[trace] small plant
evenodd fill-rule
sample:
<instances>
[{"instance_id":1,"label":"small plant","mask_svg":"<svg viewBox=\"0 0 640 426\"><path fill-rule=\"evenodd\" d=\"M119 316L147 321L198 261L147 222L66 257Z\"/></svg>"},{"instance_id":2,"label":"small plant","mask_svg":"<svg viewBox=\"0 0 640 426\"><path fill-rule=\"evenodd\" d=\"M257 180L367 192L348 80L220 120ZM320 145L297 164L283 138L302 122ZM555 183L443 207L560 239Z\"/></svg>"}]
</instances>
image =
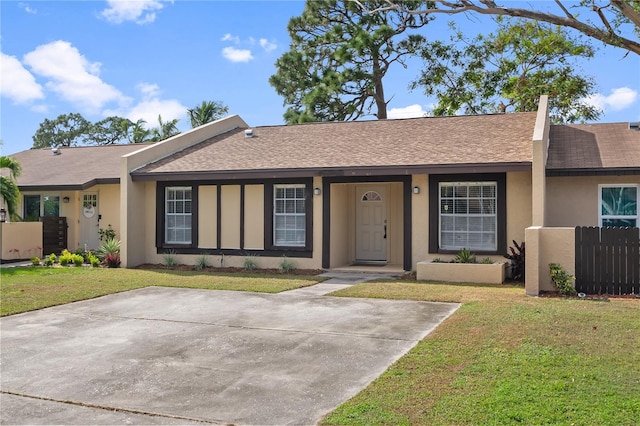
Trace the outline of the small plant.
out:
<instances>
[{"instance_id":1,"label":"small plant","mask_svg":"<svg viewBox=\"0 0 640 426\"><path fill-rule=\"evenodd\" d=\"M295 262L289 259L285 256L283 256L283 258L279 264L279 269L281 273L289 273L295 270L296 266Z\"/></svg>"},{"instance_id":2,"label":"small plant","mask_svg":"<svg viewBox=\"0 0 640 426\"><path fill-rule=\"evenodd\" d=\"M113 229L111 224L110 223L106 229L102 228L100 228L98 232L99 234L99 240L102 241L106 241L110 239L115 239L116 235L116 233Z\"/></svg>"},{"instance_id":3,"label":"small plant","mask_svg":"<svg viewBox=\"0 0 640 426\"><path fill-rule=\"evenodd\" d=\"M565 295L575 295L576 291L574 285L575 276L568 273L563 269L561 265L554 263L549 263L551 278L555 288L557 289L560 294Z\"/></svg>"},{"instance_id":4,"label":"small plant","mask_svg":"<svg viewBox=\"0 0 640 426\"><path fill-rule=\"evenodd\" d=\"M100 259L91 253L89 253L88 258L88 263L90 263L92 267L98 267L100 264Z\"/></svg>"},{"instance_id":5,"label":"small plant","mask_svg":"<svg viewBox=\"0 0 640 426\"><path fill-rule=\"evenodd\" d=\"M255 269L258 268L257 260L255 256L251 255L244 257L243 264L244 270L251 271Z\"/></svg>"},{"instance_id":6,"label":"small plant","mask_svg":"<svg viewBox=\"0 0 640 426\"><path fill-rule=\"evenodd\" d=\"M509 252L504 257L511 260L511 275L514 280L522 282L525 278L525 242L522 242L519 246L515 240L512 240L514 246L509 248Z\"/></svg>"},{"instance_id":7,"label":"small plant","mask_svg":"<svg viewBox=\"0 0 640 426\"><path fill-rule=\"evenodd\" d=\"M104 262L108 268L117 268L119 267L121 262L120 259L119 253L108 253L104 258Z\"/></svg>"},{"instance_id":8,"label":"small plant","mask_svg":"<svg viewBox=\"0 0 640 426\"><path fill-rule=\"evenodd\" d=\"M71 254L71 259L73 263L76 267L81 267L84 263L84 256L77 254Z\"/></svg>"},{"instance_id":9,"label":"small plant","mask_svg":"<svg viewBox=\"0 0 640 426\"><path fill-rule=\"evenodd\" d=\"M441 258L436 258L432 260L432 263L447 263L446 261Z\"/></svg>"},{"instance_id":10,"label":"small plant","mask_svg":"<svg viewBox=\"0 0 640 426\"><path fill-rule=\"evenodd\" d=\"M67 266L71 263L73 262L72 254L66 249L64 249L58 259L58 263L59 262L61 266Z\"/></svg>"},{"instance_id":11,"label":"small plant","mask_svg":"<svg viewBox=\"0 0 640 426\"><path fill-rule=\"evenodd\" d=\"M21 259L21 256L20 251L21 250L13 248L15 249L9 249L8 252L13 254L15 257L15 259Z\"/></svg>"},{"instance_id":12,"label":"small plant","mask_svg":"<svg viewBox=\"0 0 640 426\"><path fill-rule=\"evenodd\" d=\"M177 265L177 259L176 254L174 250L169 250L169 251L163 254L163 264L167 267L173 267Z\"/></svg>"},{"instance_id":13,"label":"small plant","mask_svg":"<svg viewBox=\"0 0 640 426\"><path fill-rule=\"evenodd\" d=\"M453 263L477 263L475 254L474 254L469 250L466 248L461 248L457 253L453 261Z\"/></svg>"},{"instance_id":14,"label":"small plant","mask_svg":"<svg viewBox=\"0 0 640 426\"><path fill-rule=\"evenodd\" d=\"M39 257L33 257L31 258L32 266L39 266L41 265L41 261Z\"/></svg>"},{"instance_id":15,"label":"small plant","mask_svg":"<svg viewBox=\"0 0 640 426\"><path fill-rule=\"evenodd\" d=\"M492 264L494 263L492 259L488 257L486 257L482 259L480 263L483 264Z\"/></svg>"},{"instance_id":16,"label":"small plant","mask_svg":"<svg viewBox=\"0 0 640 426\"><path fill-rule=\"evenodd\" d=\"M205 254L203 254L197 258L195 264L195 269L199 271L201 271L212 265L209 262L208 256Z\"/></svg>"},{"instance_id":17,"label":"small plant","mask_svg":"<svg viewBox=\"0 0 640 426\"><path fill-rule=\"evenodd\" d=\"M44 262L45 266L52 266L56 263L57 259L57 257L55 253L51 253L45 260Z\"/></svg>"},{"instance_id":18,"label":"small plant","mask_svg":"<svg viewBox=\"0 0 640 426\"><path fill-rule=\"evenodd\" d=\"M107 240L103 242L98 251L99 256L103 258L110 254L118 254L119 256L120 250L120 241L114 238Z\"/></svg>"}]
</instances>

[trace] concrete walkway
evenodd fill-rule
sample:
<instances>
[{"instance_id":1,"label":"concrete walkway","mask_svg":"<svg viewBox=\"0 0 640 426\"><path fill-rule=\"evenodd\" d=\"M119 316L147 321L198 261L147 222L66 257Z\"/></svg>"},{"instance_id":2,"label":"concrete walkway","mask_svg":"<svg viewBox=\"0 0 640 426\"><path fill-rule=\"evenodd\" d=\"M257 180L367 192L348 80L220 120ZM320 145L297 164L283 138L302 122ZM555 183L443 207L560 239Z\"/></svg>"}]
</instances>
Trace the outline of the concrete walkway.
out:
<instances>
[{"instance_id":1,"label":"concrete walkway","mask_svg":"<svg viewBox=\"0 0 640 426\"><path fill-rule=\"evenodd\" d=\"M359 283L381 279L396 279L402 274L396 273L342 272L328 272L320 275L323 277L329 277L329 279L315 285L292 290L280 293L284 295L288 295L319 296L328 294Z\"/></svg>"},{"instance_id":2,"label":"concrete walkway","mask_svg":"<svg viewBox=\"0 0 640 426\"><path fill-rule=\"evenodd\" d=\"M330 411L365 387L457 309L458 304L328 297L314 294L369 278L350 275L308 288L276 294L150 287L7 317L0 319L1 345L1 367L0 424L252 424L257 425L314 424Z\"/></svg>"}]
</instances>

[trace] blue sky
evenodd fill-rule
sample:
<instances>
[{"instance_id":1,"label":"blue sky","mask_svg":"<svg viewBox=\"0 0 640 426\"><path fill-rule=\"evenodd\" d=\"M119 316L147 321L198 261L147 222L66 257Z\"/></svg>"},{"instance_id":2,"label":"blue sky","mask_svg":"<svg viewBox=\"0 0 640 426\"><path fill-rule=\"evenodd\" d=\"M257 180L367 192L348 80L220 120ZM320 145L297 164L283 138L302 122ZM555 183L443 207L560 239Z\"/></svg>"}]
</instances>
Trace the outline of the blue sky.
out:
<instances>
[{"instance_id":1,"label":"blue sky","mask_svg":"<svg viewBox=\"0 0 640 426\"><path fill-rule=\"evenodd\" d=\"M282 124L283 102L267 82L275 71L274 62L288 49L289 38L286 28L289 19L300 14L304 7L304 1L165 1L161 0L111 1L4 1L0 2L1 71L0 132L2 154L8 155L31 147L33 135L45 118L53 119L61 114L79 112L92 123L112 114L136 120L142 118L154 126L160 113L164 121L179 118L179 128L184 131L190 127L185 111L205 100L218 100L229 106L230 113L239 114L250 126ZM580 65L584 74L593 76L597 84L597 93L591 100L605 111L601 122L640 121L640 57L631 53L624 59L625 51L593 42L598 49L597 57ZM434 100L417 91L409 92L407 84L419 74L419 64L413 62L407 70L397 66L387 77L385 91L389 98L390 117L420 116L427 112ZM475 33L491 25L487 19L458 16L457 20L465 31ZM428 36L446 38L446 24L451 18L440 15L435 22L426 26L423 32ZM540 1L546 7L553 8L553 1Z\"/></svg>"}]
</instances>

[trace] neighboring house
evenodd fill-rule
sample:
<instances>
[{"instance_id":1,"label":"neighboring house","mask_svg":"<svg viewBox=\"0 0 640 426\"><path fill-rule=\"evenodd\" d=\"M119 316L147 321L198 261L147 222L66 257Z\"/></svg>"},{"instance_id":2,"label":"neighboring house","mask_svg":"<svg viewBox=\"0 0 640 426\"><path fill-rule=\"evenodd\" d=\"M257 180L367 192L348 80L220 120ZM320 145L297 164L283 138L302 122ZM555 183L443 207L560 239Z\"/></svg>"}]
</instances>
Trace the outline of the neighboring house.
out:
<instances>
[{"instance_id":1,"label":"neighboring house","mask_svg":"<svg viewBox=\"0 0 640 426\"><path fill-rule=\"evenodd\" d=\"M483 257L502 260L512 240L523 241L529 233L535 238L532 258L540 273L531 275L531 295L548 286L548 278L543 277L543 256L555 254L556 231L545 231L550 226L596 225L621 218L601 211L601 202L621 188L626 197L637 193L640 182L640 133L624 124L553 126L549 122L546 97L542 97L539 112L510 114L308 124L251 128L239 117L233 115L147 147L132 145L62 149L57 157L49 151L27 151L14 155L23 165L23 176L17 181L25 196L24 213L32 211L30 195L40 196L40 214L46 214L46 195L74 200L60 206L60 214L69 216L69 223L80 221L68 240L71 249L86 244L92 231L83 231L83 208L94 201L100 228L112 224L122 242L122 259L125 266L162 262L162 254L173 251L182 263L194 263L197 257L205 253L226 266L242 266L245 256L256 256L259 267L276 267L285 255L301 268L330 269L351 265L386 264L398 270L415 270L418 262L438 257L447 258L465 246ZM43 167L52 170L57 177L38 176ZM621 220L637 220L637 207ZM82 178L76 179L77 167L88 167ZM63 188L61 183L71 180L75 187ZM619 158L614 156L623 145L626 152ZM565 253L559 257L568 263L572 258ZM570 228L563 228L559 238L564 238ZM98 170L108 170L110 174L98 174Z\"/></svg>"}]
</instances>

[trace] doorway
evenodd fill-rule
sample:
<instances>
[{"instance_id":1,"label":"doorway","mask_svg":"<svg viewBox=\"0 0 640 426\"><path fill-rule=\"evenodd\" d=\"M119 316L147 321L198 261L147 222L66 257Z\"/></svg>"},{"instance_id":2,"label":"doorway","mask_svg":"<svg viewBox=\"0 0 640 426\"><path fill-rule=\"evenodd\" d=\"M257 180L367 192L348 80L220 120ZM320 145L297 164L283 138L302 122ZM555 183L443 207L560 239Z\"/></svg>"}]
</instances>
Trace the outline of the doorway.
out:
<instances>
[{"instance_id":1,"label":"doorway","mask_svg":"<svg viewBox=\"0 0 640 426\"><path fill-rule=\"evenodd\" d=\"M355 207L356 215L356 219L355 223L356 233L355 243L356 249L356 263L386 263L387 259L387 241L388 237L387 232L387 189L385 185L356 185L356 203Z\"/></svg>"}]
</instances>

